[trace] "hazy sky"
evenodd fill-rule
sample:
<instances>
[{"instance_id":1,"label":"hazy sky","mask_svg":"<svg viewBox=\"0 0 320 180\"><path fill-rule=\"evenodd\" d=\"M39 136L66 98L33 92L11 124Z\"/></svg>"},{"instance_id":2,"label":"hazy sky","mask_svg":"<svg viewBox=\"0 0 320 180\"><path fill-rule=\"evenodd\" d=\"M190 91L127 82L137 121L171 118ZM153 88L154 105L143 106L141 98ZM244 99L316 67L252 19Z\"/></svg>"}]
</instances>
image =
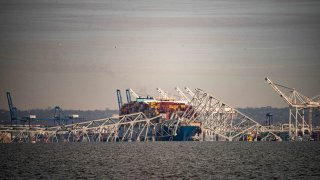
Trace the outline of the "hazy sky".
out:
<instances>
[{"instance_id":1,"label":"hazy sky","mask_svg":"<svg viewBox=\"0 0 320 180\"><path fill-rule=\"evenodd\" d=\"M6 90L11 92L15 106L21 109L42 108L58 105L65 109L94 109L117 108L116 89L121 89L125 101L125 89L130 87L141 93L157 95L155 88L159 87L174 94L174 86L204 89L235 107L247 107L266 106L285 107L286 105L264 81L264 77L268 76L274 81L294 87L309 97L320 93L320 1L280 1L260 0L240 1L236 0L180 1L149 0L145 1L108 1L104 0L98 1L88 0L84 1L58 0L23 0L19 1L0 0L0 109L8 109L5 94Z\"/></svg>"}]
</instances>

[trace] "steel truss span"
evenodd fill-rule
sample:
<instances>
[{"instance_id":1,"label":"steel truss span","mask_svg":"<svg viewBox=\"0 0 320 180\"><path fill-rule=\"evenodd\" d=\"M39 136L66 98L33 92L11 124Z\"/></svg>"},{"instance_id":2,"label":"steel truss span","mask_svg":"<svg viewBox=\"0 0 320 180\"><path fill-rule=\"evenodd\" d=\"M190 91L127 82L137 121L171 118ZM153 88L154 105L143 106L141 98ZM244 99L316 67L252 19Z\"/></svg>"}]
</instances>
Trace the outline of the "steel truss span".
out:
<instances>
[{"instance_id":1,"label":"steel truss span","mask_svg":"<svg viewBox=\"0 0 320 180\"><path fill-rule=\"evenodd\" d=\"M208 93L200 89L196 89L193 97L187 109L182 116L180 120L187 123L196 122L200 122L203 136L205 141L205 135L215 135L220 137L218 138L230 141L235 141L242 140L247 135L253 133L260 136L262 141L265 140L276 139L281 141L281 138L268 129L242 113L236 109L228 105L219 99Z\"/></svg>"},{"instance_id":2,"label":"steel truss span","mask_svg":"<svg viewBox=\"0 0 320 180\"><path fill-rule=\"evenodd\" d=\"M153 141L160 140L163 138L171 139L176 133L179 123L179 119L174 119L160 123L160 115L149 119L144 113L136 113L134 114L126 115L115 118L111 117L111 118L100 119L91 121L68 125L51 127L47 129L43 128L15 127L12 126L8 127L2 127L0 131L0 142L4 143L19 142L33 143L38 142L45 142L43 143L54 142L121 142L128 141L126 142L139 141ZM6 140L11 139L9 142Z\"/></svg>"},{"instance_id":3,"label":"steel truss span","mask_svg":"<svg viewBox=\"0 0 320 180\"><path fill-rule=\"evenodd\" d=\"M192 138L195 140L214 140L214 136L216 140L239 141L244 141L251 137L251 140L263 140L261 141L276 140L281 141L282 139L274 133L280 131L270 127L263 126L254 120L210 94L200 89L193 91L186 87L187 95L182 92L179 88L175 88L184 101L188 102L186 105L187 109L182 112L172 114L170 120L163 120L162 115L157 116L150 118L141 112L132 114L95 120L73 124L56 126L48 128L35 127L31 126L4 126L0 127L0 142L6 143L15 142L43 142L47 143L52 142L130 142L171 140L176 136L179 128L183 126L196 126L201 128L201 132L198 133L198 137ZM161 92L163 98L172 99L165 92L158 88L159 93ZM128 89L127 93L135 97L139 97L132 89Z\"/></svg>"}]
</instances>

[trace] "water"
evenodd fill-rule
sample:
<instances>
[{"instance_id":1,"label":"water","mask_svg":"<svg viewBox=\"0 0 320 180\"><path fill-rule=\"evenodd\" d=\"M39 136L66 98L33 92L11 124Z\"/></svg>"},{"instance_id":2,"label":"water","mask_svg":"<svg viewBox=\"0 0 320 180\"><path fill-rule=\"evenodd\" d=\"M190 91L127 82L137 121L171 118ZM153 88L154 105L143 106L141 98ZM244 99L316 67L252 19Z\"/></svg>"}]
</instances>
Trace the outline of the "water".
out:
<instances>
[{"instance_id":1,"label":"water","mask_svg":"<svg viewBox=\"0 0 320 180\"><path fill-rule=\"evenodd\" d=\"M80 143L58 144L0 144L1 157L0 179L34 179L38 178L43 179L71 179L79 178L102 179L172 179L190 179L188 178L197 179L247 179L251 178L264 179L320 179L320 142L154 142L148 143Z\"/></svg>"}]
</instances>

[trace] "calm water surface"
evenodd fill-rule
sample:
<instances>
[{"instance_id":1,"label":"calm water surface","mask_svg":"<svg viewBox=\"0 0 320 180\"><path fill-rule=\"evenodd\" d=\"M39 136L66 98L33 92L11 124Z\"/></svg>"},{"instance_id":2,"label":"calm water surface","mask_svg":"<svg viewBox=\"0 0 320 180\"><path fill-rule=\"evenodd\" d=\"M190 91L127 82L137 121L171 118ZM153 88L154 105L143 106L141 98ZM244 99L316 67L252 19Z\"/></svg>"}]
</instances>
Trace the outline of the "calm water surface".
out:
<instances>
[{"instance_id":1,"label":"calm water surface","mask_svg":"<svg viewBox=\"0 0 320 180\"><path fill-rule=\"evenodd\" d=\"M1 179L68 179L72 178L109 179L180 179L198 179L202 178L207 179L247 179L251 178L264 179L320 179L320 142L314 142L206 142L150 142L148 143L80 143L58 144L0 144L1 157L0 172Z\"/></svg>"}]
</instances>

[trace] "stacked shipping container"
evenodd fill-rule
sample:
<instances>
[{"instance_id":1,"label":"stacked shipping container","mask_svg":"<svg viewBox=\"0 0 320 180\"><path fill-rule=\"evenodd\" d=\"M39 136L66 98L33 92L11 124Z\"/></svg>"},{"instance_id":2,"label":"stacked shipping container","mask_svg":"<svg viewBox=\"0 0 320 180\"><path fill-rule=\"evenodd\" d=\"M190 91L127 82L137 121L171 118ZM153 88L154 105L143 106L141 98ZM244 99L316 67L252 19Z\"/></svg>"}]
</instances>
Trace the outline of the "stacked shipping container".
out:
<instances>
[{"instance_id":1,"label":"stacked shipping container","mask_svg":"<svg viewBox=\"0 0 320 180\"><path fill-rule=\"evenodd\" d=\"M187 107L186 103L174 101L160 100L149 99L145 98L141 99L138 98L137 101L133 101L129 103L124 104L121 109L120 111L120 115L130 114L133 113L142 112L149 117L153 117L159 115L163 115L161 116L167 120L168 120L172 114L173 113L182 114L187 108Z\"/></svg>"}]
</instances>

